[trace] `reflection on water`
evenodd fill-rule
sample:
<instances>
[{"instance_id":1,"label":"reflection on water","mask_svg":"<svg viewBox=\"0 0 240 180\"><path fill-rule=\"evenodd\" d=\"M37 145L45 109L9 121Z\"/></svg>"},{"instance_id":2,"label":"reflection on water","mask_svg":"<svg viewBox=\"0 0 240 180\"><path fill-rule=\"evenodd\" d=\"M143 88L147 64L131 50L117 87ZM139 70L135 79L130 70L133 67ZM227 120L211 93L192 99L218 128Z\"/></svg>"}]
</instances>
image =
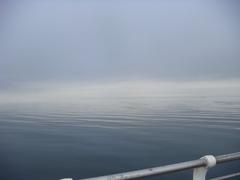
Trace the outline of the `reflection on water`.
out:
<instances>
[{"instance_id":1,"label":"reflection on water","mask_svg":"<svg viewBox=\"0 0 240 180\"><path fill-rule=\"evenodd\" d=\"M21 104L2 104L0 110L0 179L9 180L21 179L30 180L52 180L65 177L84 178L162 165L199 158L203 155L211 153L216 155L240 151L240 97L236 96L223 97L219 96L189 96L179 97L143 97L121 98L89 98L83 99L76 103L52 104L37 103ZM209 175L218 175L236 171L240 163L232 163L228 166L215 167ZM188 173L180 173L178 177L186 178L192 175ZM175 179L177 176L163 176L163 179Z\"/></svg>"}]
</instances>

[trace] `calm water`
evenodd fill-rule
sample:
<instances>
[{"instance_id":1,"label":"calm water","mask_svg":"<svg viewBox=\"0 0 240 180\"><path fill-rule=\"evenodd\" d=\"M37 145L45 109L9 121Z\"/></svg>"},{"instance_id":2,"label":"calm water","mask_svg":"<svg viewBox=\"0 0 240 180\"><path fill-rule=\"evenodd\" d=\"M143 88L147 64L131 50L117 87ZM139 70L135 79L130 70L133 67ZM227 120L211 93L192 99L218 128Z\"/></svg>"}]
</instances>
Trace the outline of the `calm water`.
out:
<instances>
[{"instance_id":1,"label":"calm water","mask_svg":"<svg viewBox=\"0 0 240 180\"><path fill-rule=\"evenodd\" d=\"M55 180L66 177L71 177L76 179L96 176L168 164L195 159L210 153L216 155L240 151L240 96L172 96L170 97L108 98L93 98L83 99L76 103L66 103L46 104L42 103L4 104L0 105L0 180ZM221 165L210 171L209 176L219 175L239 170L240 163L229 163L228 166ZM191 176L191 172L177 174L179 176L162 176L162 179L176 179L176 177L184 179Z\"/></svg>"}]
</instances>

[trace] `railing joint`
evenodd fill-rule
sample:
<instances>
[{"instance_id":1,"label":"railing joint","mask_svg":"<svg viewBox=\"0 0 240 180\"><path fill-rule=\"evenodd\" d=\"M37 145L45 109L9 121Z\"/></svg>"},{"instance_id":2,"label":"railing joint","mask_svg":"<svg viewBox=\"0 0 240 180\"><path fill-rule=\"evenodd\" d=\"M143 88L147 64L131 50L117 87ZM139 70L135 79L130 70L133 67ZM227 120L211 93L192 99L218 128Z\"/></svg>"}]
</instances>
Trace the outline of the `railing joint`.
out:
<instances>
[{"instance_id":1,"label":"railing joint","mask_svg":"<svg viewBox=\"0 0 240 180\"><path fill-rule=\"evenodd\" d=\"M216 164L216 158L212 155L207 155L199 159L205 160L204 161L206 165L207 166L202 167L194 168L193 173L193 180L204 180L206 179L206 175L209 168L214 167Z\"/></svg>"}]
</instances>

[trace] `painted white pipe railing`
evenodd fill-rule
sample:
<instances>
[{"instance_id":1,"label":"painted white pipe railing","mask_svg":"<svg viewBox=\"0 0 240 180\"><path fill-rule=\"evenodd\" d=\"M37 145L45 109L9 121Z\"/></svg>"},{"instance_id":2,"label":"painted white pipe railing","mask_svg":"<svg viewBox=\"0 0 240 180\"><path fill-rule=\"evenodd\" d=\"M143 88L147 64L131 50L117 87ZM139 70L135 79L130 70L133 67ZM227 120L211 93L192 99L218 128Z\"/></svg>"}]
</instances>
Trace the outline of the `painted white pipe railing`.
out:
<instances>
[{"instance_id":1,"label":"painted white pipe railing","mask_svg":"<svg viewBox=\"0 0 240 180\"><path fill-rule=\"evenodd\" d=\"M206 175L208 170L213 167L217 164L223 163L236 160L240 160L240 152L229 154L219 156L207 155L197 160L189 161L175 164L146 169L127 172L116 174L86 179L83 180L126 180L140 178L153 176L171 173L181 171L192 169L193 169L193 180L204 180L206 179ZM240 176L240 173L235 173L225 176L212 179L218 180L225 179L232 177ZM64 178L66 179L61 179L64 180L73 180L70 178Z\"/></svg>"}]
</instances>

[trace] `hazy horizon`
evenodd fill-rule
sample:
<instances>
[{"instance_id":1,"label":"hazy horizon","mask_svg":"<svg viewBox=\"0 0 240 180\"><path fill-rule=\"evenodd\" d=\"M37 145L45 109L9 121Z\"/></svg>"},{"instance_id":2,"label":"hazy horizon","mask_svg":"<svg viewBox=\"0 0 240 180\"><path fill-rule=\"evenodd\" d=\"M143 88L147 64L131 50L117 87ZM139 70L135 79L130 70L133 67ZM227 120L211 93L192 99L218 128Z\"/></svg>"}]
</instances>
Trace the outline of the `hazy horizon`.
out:
<instances>
[{"instance_id":1,"label":"hazy horizon","mask_svg":"<svg viewBox=\"0 0 240 180\"><path fill-rule=\"evenodd\" d=\"M221 96L226 98L237 97L240 95L240 80L226 80L224 81L152 81L122 81L118 82L84 83L75 82L61 83L36 83L24 84L16 89L3 91L0 92L0 104L5 103L60 103L76 103L80 101L85 99L98 98L106 99L113 98L153 98L164 97L168 98L173 97L173 98L180 97L184 98L193 97L217 97Z\"/></svg>"},{"instance_id":2,"label":"hazy horizon","mask_svg":"<svg viewBox=\"0 0 240 180\"><path fill-rule=\"evenodd\" d=\"M223 81L240 79L240 64L239 37L240 27L238 19L238 11L239 3L235 1L205 1L197 2L183 1L179 2L159 1L123 1L119 2L107 0L101 1L57 1L53 0L47 1L12 1L1 1L0 26L0 92L13 91L19 91L23 87L27 88L35 84L80 84L93 83L98 84L135 81L177 82L210 81Z\"/></svg>"}]
</instances>

